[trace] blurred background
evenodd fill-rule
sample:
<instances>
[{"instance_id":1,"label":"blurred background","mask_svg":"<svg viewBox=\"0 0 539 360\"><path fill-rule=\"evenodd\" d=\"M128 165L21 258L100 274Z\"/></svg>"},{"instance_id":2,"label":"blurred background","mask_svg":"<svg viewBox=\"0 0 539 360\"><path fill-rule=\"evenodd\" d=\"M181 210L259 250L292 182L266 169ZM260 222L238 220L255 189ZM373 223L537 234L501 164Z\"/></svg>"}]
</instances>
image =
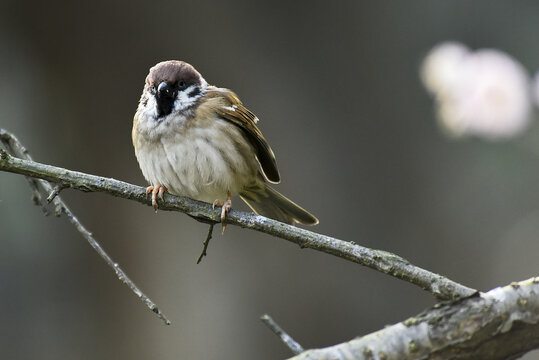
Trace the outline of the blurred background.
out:
<instances>
[{"instance_id":1,"label":"blurred background","mask_svg":"<svg viewBox=\"0 0 539 360\"><path fill-rule=\"evenodd\" d=\"M320 222L315 231L369 247L391 251L420 266L482 291L538 275L539 189L539 129L535 118L520 135L499 142L475 136L451 138L438 126L435 103L420 81L420 65L431 48L443 40L457 40L472 48L499 48L518 60L530 76L539 68L539 2L463 1L294 2L284 5L275 2L231 1L28 2L3 0L0 5L0 126L16 134L37 161L146 186L130 144L132 120L148 69L160 60L179 59L192 63L210 83L233 89L261 120L260 127L276 154L283 181L276 188L318 216ZM258 319L267 312L305 348L330 346L399 322L433 305L437 300L417 287L332 256L300 248L281 239L229 226L223 237L216 230L206 258L196 265L208 227L180 213L154 212L150 207L102 194L66 190L61 193L69 206L140 288L156 302L173 323L167 327L124 286L65 218L46 217L30 200L30 190L21 176L0 172L0 350L2 358L79 359L280 359L291 354ZM539 359L533 352L526 359ZM237 200L234 207L245 209Z\"/></svg>"}]
</instances>

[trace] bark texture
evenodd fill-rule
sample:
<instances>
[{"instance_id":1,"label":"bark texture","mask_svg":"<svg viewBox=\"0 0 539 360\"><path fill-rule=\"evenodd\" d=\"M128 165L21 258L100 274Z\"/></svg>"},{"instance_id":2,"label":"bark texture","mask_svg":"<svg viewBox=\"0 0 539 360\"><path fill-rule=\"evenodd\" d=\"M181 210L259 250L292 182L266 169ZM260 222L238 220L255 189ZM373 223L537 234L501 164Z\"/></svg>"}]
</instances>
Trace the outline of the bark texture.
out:
<instances>
[{"instance_id":1,"label":"bark texture","mask_svg":"<svg viewBox=\"0 0 539 360\"><path fill-rule=\"evenodd\" d=\"M305 351L292 359L297 360L348 360L353 359L357 360L430 359L480 360L515 359L530 350L539 347L539 278L532 278L452 303L439 304L417 316L365 336L331 347Z\"/></svg>"}]
</instances>

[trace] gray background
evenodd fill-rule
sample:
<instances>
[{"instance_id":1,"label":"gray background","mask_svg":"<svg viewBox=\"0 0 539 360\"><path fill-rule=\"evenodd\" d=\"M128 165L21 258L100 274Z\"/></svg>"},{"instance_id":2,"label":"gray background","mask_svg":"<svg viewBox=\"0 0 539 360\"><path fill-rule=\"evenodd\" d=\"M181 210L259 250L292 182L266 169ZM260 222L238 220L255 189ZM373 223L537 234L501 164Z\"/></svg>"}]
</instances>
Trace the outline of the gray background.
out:
<instances>
[{"instance_id":1,"label":"gray background","mask_svg":"<svg viewBox=\"0 0 539 360\"><path fill-rule=\"evenodd\" d=\"M133 152L130 136L133 116L148 68L162 59L183 59L193 64L210 83L234 89L248 107L261 118L260 127L274 149L283 180L278 189L320 217L315 231L400 254L414 263L481 290L537 275L539 212L539 131L535 123L522 138L500 144L474 139L450 140L437 128L431 100L419 82L418 69L425 52L441 40L459 40L472 47L494 47L509 52L532 73L539 67L539 3L532 1L383 1L295 2L286 6L275 2L151 2L147 1L38 3L3 0L0 7L0 126L16 133L38 161L145 185ZM0 173L0 350L3 358L154 359L272 359L288 357L289 352L257 319L267 311L305 347L329 346L402 320L436 303L432 296L417 287L328 255L306 250L273 237L233 227L212 241L207 259L195 265L207 227L182 214L162 212L107 195L64 191L62 196L112 256L174 322L167 328L136 299L64 218L45 217L30 201L30 192L21 176Z\"/></svg>"}]
</instances>

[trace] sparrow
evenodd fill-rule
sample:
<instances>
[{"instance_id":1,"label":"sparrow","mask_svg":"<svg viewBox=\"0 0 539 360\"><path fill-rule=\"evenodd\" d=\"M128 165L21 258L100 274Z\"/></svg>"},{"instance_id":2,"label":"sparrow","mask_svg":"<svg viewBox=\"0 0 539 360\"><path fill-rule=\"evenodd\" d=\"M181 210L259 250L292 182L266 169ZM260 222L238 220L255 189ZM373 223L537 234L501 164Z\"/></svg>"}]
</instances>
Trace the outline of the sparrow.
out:
<instances>
[{"instance_id":1,"label":"sparrow","mask_svg":"<svg viewBox=\"0 0 539 360\"><path fill-rule=\"evenodd\" d=\"M157 212L158 198L162 200L165 192L190 198L222 207L221 216L224 231L226 216L232 207L231 196L237 195L256 213L289 224L298 223L308 225L318 224L317 218L269 186L281 182L274 153L257 126L258 118L244 106L236 94L231 90L210 85L192 65L182 61L171 60L158 63L149 70L133 122L132 139L137 160L144 176L150 185L145 193L152 196L152 204Z\"/></svg>"}]
</instances>

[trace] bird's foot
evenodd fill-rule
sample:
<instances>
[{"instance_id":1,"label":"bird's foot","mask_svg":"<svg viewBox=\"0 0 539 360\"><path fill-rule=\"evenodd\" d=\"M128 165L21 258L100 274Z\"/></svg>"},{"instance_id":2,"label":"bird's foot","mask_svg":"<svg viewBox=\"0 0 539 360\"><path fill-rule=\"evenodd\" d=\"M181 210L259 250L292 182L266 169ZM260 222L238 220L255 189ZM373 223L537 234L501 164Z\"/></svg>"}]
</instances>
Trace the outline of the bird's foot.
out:
<instances>
[{"instance_id":1,"label":"bird's foot","mask_svg":"<svg viewBox=\"0 0 539 360\"><path fill-rule=\"evenodd\" d=\"M227 199L225 202L221 202L218 198L213 203L212 207L214 208L217 206L221 206L222 208L221 213L222 233L223 235L226 229L226 217L229 212L232 209L231 194L229 190L227 193Z\"/></svg>"},{"instance_id":2,"label":"bird's foot","mask_svg":"<svg viewBox=\"0 0 539 360\"><path fill-rule=\"evenodd\" d=\"M150 186L146 188L146 197L148 197L151 192L152 198L151 196L152 201L152 205L154 208L156 213L158 209L157 197L158 198L163 201L164 201L163 196L165 192L169 192L165 185L157 185L155 186Z\"/></svg>"}]
</instances>

